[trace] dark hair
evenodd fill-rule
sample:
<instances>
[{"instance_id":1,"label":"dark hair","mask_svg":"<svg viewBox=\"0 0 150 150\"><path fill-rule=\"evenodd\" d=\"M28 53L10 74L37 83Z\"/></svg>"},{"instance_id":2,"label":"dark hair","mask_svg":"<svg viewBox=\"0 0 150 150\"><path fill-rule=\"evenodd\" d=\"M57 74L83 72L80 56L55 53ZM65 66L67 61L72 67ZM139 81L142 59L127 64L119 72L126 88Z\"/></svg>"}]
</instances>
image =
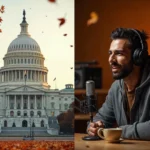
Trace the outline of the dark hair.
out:
<instances>
[{"instance_id":1,"label":"dark hair","mask_svg":"<svg viewBox=\"0 0 150 150\"><path fill-rule=\"evenodd\" d=\"M111 35L111 39L113 40L118 39L125 39L129 40L129 48L131 48L132 52L133 53L135 49L139 48L143 48L142 47L139 36L138 35L134 30L136 30L139 34L142 40L143 46L144 46L144 50L148 50L148 45L146 40L150 37L148 35L144 30L140 31L136 29L126 28L116 28L116 29L112 31Z\"/></svg>"}]
</instances>

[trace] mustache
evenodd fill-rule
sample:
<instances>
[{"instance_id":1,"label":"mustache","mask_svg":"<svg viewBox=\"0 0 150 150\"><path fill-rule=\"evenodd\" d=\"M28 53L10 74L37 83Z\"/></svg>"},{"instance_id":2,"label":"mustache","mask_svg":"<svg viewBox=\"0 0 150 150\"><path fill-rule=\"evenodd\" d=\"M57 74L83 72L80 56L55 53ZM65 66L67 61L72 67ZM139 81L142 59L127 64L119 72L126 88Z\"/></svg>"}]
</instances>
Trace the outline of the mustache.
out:
<instances>
[{"instance_id":1,"label":"mustache","mask_svg":"<svg viewBox=\"0 0 150 150\"><path fill-rule=\"evenodd\" d=\"M121 66L117 63L115 62L113 62L109 65L112 67L112 66L119 67Z\"/></svg>"}]
</instances>

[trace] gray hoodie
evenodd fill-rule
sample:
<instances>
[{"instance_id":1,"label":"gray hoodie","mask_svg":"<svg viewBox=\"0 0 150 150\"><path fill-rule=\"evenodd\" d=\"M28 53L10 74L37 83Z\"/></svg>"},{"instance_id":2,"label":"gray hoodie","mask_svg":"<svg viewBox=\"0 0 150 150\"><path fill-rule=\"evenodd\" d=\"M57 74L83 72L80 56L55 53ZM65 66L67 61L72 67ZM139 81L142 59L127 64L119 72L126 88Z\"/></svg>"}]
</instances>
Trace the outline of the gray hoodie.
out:
<instances>
[{"instance_id":1,"label":"gray hoodie","mask_svg":"<svg viewBox=\"0 0 150 150\"><path fill-rule=\"evenodd\" d=\"M130 115L130 123L127 122L127 120L123 104L126 98L126 96L124 88L124 84L123 80L116 80L112 85L109 91L105 102L102 106L98 111L93 121L95 122L99 120L103 121L103 124L104 122L106 128L109 128L114 126L112 125L116 122L118 126L122 128L123 129L122 136L123 138L132 139L150 140L150 60L149 58L147 62L145 65L142 69L143 71L140 85L135 89L135 101L131 110Z\"/></svg>"}]
</instances>

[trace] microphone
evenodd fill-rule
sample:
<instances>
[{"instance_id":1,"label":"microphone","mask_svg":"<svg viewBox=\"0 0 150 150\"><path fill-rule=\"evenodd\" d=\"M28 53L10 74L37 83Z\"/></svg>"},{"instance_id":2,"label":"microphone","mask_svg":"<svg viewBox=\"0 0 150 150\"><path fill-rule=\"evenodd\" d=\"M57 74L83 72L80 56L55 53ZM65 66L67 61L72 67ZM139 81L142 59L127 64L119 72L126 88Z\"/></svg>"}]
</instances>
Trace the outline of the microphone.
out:
<instances>
[{"instance_id":1,"label":"microphone","mask_svg":"<svg viewBox=\"0 0 150 150\"><path fill-rule=\"evenodd\" d=\"M86 98L88 110L90 117L90 122L93 122L93 112L97 111L96 110L95 106L96 102L95 93L95 82L91 80L90 80L86 82Z\"/></svg>"},{"instance_id":2,"label":"microphone","mask_svg":"<svg viewBox=\"0 0 150 150\"><path fill-rule=\"evenodd\" d=\"M86 98L88 110L90 117L90 122L93 122L93 112L97 111L96 110L96 104L95 89L95 82L93 80L90 80L86 81ZM85 140L97 140L101 139L97 136L86 136L81 139Z\"/></svg>"}]
</instances>

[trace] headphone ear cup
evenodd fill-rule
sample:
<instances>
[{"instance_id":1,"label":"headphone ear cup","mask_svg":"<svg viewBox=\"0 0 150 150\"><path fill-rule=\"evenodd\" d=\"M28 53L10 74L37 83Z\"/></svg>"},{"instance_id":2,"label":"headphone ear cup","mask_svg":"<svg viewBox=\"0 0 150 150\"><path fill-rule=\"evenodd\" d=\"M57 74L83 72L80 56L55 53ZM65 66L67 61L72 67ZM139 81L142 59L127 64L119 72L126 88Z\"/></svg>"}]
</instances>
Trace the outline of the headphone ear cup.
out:
<instances>
[{"instance_id":1,"label":"headphone ear cup","mask_svg":"<svg viewBox=\"0 0 150 150\"><path fill-rule=\"evenodd\" d=\"M137 49L136 49L133 54L133 60L134 64L138 66L142 65L147 58L148 54L148 51L147 50Z\"/></svg>"},{"instance_id":2,"label":"headphone ear cup","mask_svg":"<svg viewBox=\"0 0 150 150\"><path fill-rule=\"evenodd\" d=\"M141 52L140 49L135 49L133 55L133 61L135 65L139 66L139 53Z\"/></svg>"}]
</instances>

